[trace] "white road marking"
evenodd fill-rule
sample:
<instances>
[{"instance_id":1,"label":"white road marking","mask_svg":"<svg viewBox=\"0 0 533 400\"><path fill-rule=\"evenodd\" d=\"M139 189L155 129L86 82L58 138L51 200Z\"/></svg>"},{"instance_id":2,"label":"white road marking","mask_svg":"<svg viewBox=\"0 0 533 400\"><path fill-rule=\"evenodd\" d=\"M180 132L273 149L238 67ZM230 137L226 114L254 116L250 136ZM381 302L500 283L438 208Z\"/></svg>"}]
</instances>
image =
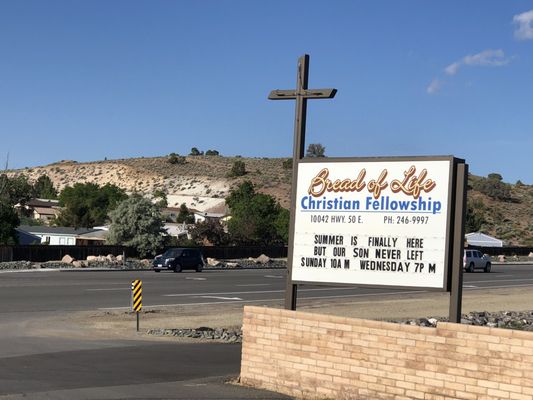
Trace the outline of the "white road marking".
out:
<instances>
[{"instance_id":1,"label":"white road marking","mask_svg":"<svg viewBox=\"0 0 533 400\"><path fill-rule=\"evenodd\" d=\"M463 285L463 288L477 288L477 286L471 285Z\"/></svg>"},{"instance_id":2,"label":"white road marking","mask_svg":"<svg viewBox=\"0 0 533 400\"><path fill-rule=\"evenodd\" d=\"M204 281L208 278L195 278L187 277L184 279L189 280Z\"/></svg>"},{"instance_id":3,"label":"white road marking","mask_svg":"<svg viewBox=\"0 0 533 400\"><path fill-rule=\"evenodd\" d=\"M238 297L229 297L211 296L200 296L203 298L210 298L224 300L233 300L231 301L239 300L241 301L244 300Z\"/></svg>"},{"instance_id":4,"label":"white road marking","mask_svg":"<svg viewBox=\"0 0 533 400\"><path fill-rule=\"evenodd\" d=\"M480 290L484 289L485 290L489 289L506 288L526 287L528 287L533 286L533 282L532 284L516 285L508 285L490 286L481 287L471 288L474 290Z\"/></svg>"},{"instance_id":5,"label":"white road marking","mask_svg":"<svg viewBox=\"0 0 533 400\"><path fill-rule=\"evenodd\" d=\"M95 288L85 289L85 291L116 291L127 290L131 290L131 288L126 287L124 288Z\"/></svg>"},{"instance_id":6,"label":"white road marking","mask_svg":"<svg viewBox=\"0 0 533 400\"><path fill-rule=\"evenodd\" d=\"M264 275L265 278L268 278L281 279L285 278L285 276L275 275Z\"/></svg>"},{"instance_id":7,"label":"white road marking","mask_svg":"<svg viewBox=\"0 0 533 400\"><path fill-rule=\"evenodd\" d=\"M183 294L185 293L176 294L165 294L161 296L168 297L184 297L188 296L193 297L201 296L220 295L226 295L249 294L255 294L278 293L283 293L286 291L284 289L280 290L258 291L248 291L226 292L193 293ZM321 291L340 290L354 290L354 287L329 287L325 288L305 289L298 289L299 293L300 292Z\"/></svg>"},{"instance_id":8,"label":"white road marking","mask_svg":"<svg viewBox=\"0 0 533 400\"><path fill-rule=\"evenodd\" d=\"M476 283L480 283L499 282L516 282L533 281L533 278L523 278L521 279L513 279L501 280L499 279L494 281L492 280L474 281L468 282L469 284Z\"/></svg>"},{"instance_id":9,"label":"white road marking","mask_svg":"<svg viewBox=\"0 0 533 400\"><path fill-rule=\"evenodd\" d=\"M270 284L241 284L239 285L235 285L238 287L249 287L266 286L270 286Z\"/></svg>"},{"instance_id":10,"label":"white road marking","mask_svg":"<svg viewBox=\"0 0 533 400\"><path fill-rule=\"evenodd\" d=\"M183 303L153 305L143 305L143 308L152 308L166 307L187 306L212 305L219 304L242 303L255 303L272 302L283 301L285 298L277 298L273 299L247 300L241 300L218 302ZM425 293L425 291L405 291L399 292L377 293L365 294L343 295L307 297L301 297L300 300L312 300L334 298L363 297L368 296L367 297L402 294L410 294ZM99 310L129 310L131 307L110 307L108 308L99 308Z\"/></svg>"}]
</instances>

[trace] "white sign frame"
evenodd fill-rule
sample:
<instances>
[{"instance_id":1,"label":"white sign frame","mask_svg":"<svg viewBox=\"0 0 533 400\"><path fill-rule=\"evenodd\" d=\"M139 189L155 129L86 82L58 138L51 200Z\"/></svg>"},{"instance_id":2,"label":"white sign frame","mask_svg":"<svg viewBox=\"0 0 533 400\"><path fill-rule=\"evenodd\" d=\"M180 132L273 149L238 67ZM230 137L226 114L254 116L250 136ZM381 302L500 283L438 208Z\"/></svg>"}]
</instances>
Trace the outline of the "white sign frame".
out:
<instances>
[{"instance_id":1,"label":"white sign frame","mask_svg":"<svg viewBox=\"0 0 533 400\"><path fill-rule=\"evenodd\" d=\"M290 228L289 264L291 269L289 276L293 284L340 285L353 285L371 287L386 287L449 291L453 229L452 218L454 211L455 197L456 163L462 161L451 156L416 157L331 158L303 158L298 164L298 178L293 191L292 202L295 222ZM390 224L389 229L394 234L379 233L380 228L376 226L376 217L395 217L400 203L407 201L409 210L400 213L410 221ZM347 269L345 261L357 246L346 242L354 236L366 240L365 253L351 261ZM334 228L326 218L320 223L321 216L331 217L337 215L356 218L356 222L340 222L341 218L336 219ZM407 193L409 178L419 179L418 184L426 186L417 193ZM314 208L304 204L306 193L315 201ZM409 237L397 234L405 228L409 229ZM437 227L436 236L428 237L426 233ZM416 227L425 232L425 236L411 232ZM341 264L333 268L331 259L339 259ZM365 236L361 233L365 226L371 233ZM425 202L423 213L419 210L420 202ZM329 178L330 190L323 190ZM337 249L336 257L331 253L333 248ZM420 270L414 273L415 263ZM337 257L343 250L345 257ZM326 266L321 265L319 259L323 259ZM427 211L430 215L419 216ZM405 254L411 254L408 261ZM412 165L415 170L409 172ZM333 185L338 180L338 187Z\"/></svg>"}]
</instances>

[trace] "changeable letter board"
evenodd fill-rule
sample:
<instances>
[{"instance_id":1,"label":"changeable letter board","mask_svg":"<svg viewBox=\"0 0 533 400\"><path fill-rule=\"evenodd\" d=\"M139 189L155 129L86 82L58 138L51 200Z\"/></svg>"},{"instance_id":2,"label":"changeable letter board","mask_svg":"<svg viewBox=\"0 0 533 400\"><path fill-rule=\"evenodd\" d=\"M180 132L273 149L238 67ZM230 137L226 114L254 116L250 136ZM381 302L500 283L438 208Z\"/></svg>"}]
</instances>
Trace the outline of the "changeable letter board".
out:
<instances>
[{"instance_id":1,"label":"changeable letter board","mask_svg":"<svg viewBox=\"0 0 533 400\"><path fill-rule=\"evenodd\" d=\"M446 289L450 232L450 206L452 199L453 157L428 158L424 157L410 159L400 158L353 159L341 160L305 160L299 163L295 209L294 242L292 264L292 282L310 282L321 283Z\"/></svg>"}]
</instances>

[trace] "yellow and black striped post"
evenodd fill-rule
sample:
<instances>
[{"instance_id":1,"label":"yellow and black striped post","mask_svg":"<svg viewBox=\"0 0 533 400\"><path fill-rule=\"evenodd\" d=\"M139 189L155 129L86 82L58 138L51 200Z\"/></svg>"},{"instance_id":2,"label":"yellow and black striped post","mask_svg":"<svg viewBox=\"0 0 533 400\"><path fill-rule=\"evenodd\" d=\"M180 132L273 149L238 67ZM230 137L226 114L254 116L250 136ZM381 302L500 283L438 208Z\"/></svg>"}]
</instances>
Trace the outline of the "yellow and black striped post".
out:
<instances>
[{"instance_id":1,"label":"yellow and black striped post","mask_svg":"<svg viewBox=\"0 0 533 400\"><path fill-rule=\"evenodd\" d=\"M141 311L142 307L142 281L140 280L133 280L132 283L131 287L132 293L132 311L136 312L137 327L137 331L139 331L139 312Z\"/></svg>"}]
</instances>

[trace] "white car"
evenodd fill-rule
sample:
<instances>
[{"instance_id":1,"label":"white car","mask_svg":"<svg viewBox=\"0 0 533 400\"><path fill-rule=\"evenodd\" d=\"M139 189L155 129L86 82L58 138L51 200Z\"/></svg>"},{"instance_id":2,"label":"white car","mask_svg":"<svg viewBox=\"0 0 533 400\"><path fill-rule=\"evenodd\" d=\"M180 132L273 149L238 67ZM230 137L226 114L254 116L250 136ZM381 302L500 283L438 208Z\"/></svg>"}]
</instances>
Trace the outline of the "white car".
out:
<instances>
[{"instance_id":1,"label":"white car","mask_svg":"<svg viewBox=\"0 0 533 400\"><path fill-rule=\"evenodd\" d=\"M475 269L482 269L487 273L491 271L491 258L487 254L483 254L477 250L464 250L463 266L467 272L474 272Z\"/></svg>"}]
</instances>

